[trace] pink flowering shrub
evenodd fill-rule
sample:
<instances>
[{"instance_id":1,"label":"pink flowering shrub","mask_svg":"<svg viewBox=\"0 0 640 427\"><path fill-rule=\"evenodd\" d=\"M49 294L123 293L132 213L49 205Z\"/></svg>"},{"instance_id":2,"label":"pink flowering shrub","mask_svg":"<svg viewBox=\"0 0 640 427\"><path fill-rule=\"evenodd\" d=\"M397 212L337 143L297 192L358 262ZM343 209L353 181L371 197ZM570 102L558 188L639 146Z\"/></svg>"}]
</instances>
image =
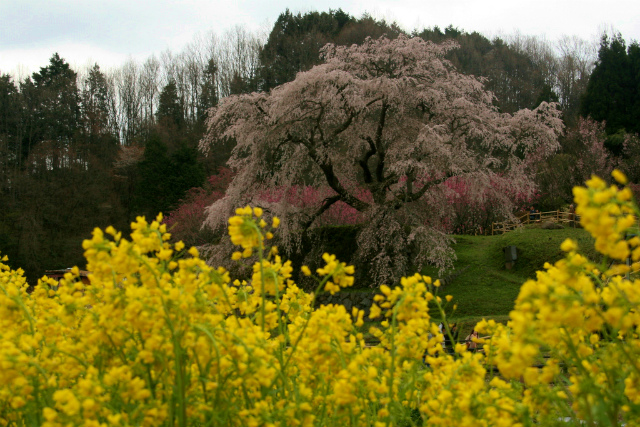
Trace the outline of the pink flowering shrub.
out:
<instances>
[{"instance_id":1,"label":"pink flowering shrub","mask_svg":"<svg viewBox=\"0 0 640 427\"><path fill-rule=\"evenodd\" d=\"M168 213L164 220L164 222L170 229L174 239L183 241L190 246L198 246L206 243L210 243L212 236L212 232L210 228L203 224L205 217L205 209L210 205L224 196L226 190L234 175L230 169L226 168L220 168L218 174L209 177L204 187L195 187L190 189L187 193L184 199L180 200L180 205L174 210Z\"/></svg>"},{"instance_id":2,"label":"pink flowering shrub","mask_svg":"<svg viewBox=\"0 0 640 427\"><path fill-rule=\"evenodd\" d=\"M335 195L335 192L326 186L318 188L308 185L306 186L294 185L286 188L280 187L263 191L259 193L256 199L258 203L267 204L271 204L284 202L297 209L303 210L311 208L318 209L323 203L325 199ZM362 223L364 219L363 214L340 200L330 206L314 223L318 226L345 225L354 225ZM360 188L356 193L361 200L371 200L371 192Z\"/></svg>"},{"instance_id":3,"label":"pink flowering shrub","mask_svg":"<svg viewBox=\"0 0 640 427\"><path fill-rule=\"evenodd\" d=\"M590 179L592 175L603 176L609 176L614 168L619 166L619 158L612 155L605 145L607 139L604 123L581 118L576 127L569 130L563 140L561 152L545 161L538 164L536 178L541 194L539 206L546 210L555 210L572 202L572 188Z\"/></svg>"},{"instance_id":4,"label":"pink flowering shrub","mask_svg":"<svg viewBox=\"0 0 640 427\"><path fill-rule=\"evenodd\" d=\"M582 150L580 150L575 169L575 173L578 174L577 179L580 183L590 179L592 175L603 176L610 176L611 172L616 166L616 161L605 146L606 136L604 122L597 122L591 119L584 119L580 118L575 137L582 143Z\"/></svg>"},{"instance_id":5,"label":"pink flowering shrub","mask_svg":"<svg viewBox=\"0 0 640 427\"><path fill-rule=\"evenodd\" d=\"M494 180L489 187L485 188L480 195L471 190L469 181L457 176L446 181L443 185L448 189L447 200L451 214L443 218L442 229L448 233L457 234L490 234L492 222L505 220L505 213L503 208L504 198L508 198L514 208L513 212L525 211L536 202L539 195L535 190L526 192L519 188L510 188L502 182Z\"/></svg>"}]
</instances>

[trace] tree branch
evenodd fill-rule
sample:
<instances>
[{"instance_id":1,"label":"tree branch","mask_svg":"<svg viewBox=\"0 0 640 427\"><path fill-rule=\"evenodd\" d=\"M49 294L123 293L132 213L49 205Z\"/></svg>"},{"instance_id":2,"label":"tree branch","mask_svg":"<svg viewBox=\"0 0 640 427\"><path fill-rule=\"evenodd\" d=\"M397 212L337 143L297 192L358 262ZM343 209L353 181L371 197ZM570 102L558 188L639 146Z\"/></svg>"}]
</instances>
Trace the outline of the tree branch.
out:
<instances>
[{"instance_id":1,"label":"tree branch","mask_svg":"<svg viewBox=\"0 0 640 427\"><path fill-rule=\"evenodd\" d=\"M372 183L373 179L368 163L370 158L376 153L376 149L375 145L373 141L370 137L362 138L369 144L369 149L358 162L362 169L364 174L364 183L368 184Z\"/></svg>"},{"instance_id":2,"label":"tree branch","mask_svg":"<svg viewBox=\"0 0 640 427\"><path fill-rule=\"evenodd\" d=\"M348 119L344 122L337 128L335 129L333 133L333 137L335 137L346 130L351 124L357 113L353 113L349 115Z\"/></svg>"},{"instance_id":3,"label":"tree branch","mask_svg":"<svg viewBox=\"0 0 640 427\"><path fill-rule=\"evenodd\" d=\"M382 135L385 124L386 116L387 111L389 107L385 100L383 102L382 109L378 123L376 134L375 145L378 157L378 163L376 169L376 178L378 182L382 183L384 179L384 169L385 151L382 142Z\"/></svg>"},{"instance_id":4,"label":"tree branch","mask_svg":"<svg viewBox=\"0 0 640 427\"><path fill-rule=\"evenodd\" d=\"M333 165L321 159L314 147L310 145L306 145L311 159L319 166L326 178L328 185L337 193L341 200L361 212L367 209L369 205L351 194L344 188L335 174Z\"/></svg>"},{"instance_id":5,"label":"tree branch","mask_svg":"<svg viewBox=\"0 0 640 427\"><path fill-rule=\"evenodd\" d=\"M407 190L400 195L396 194L395 196L394 205L393 205L395 209L399 209L403 204L416 201L423 197L426 192L431 188L444 182L448 179L454 175L447 173L441 178L427 183L417 191L415 192L410 191L413 185L413 182L407 184ZM413 180L408 177L408 181Z\"/></svg>"},{"instance_id":6,"label":"tree branch","mask_svg":"<svg viewBox=\"0 0 640 427\"><path fill-rule=\"evenodd\" d=\"M310 217L306 222L302 224L303 230L307 230L313 223L318 218L335 203L340 200L340 195L336 195L331 197L324 199L321 207L312 215Z\"/></svg>"},{"instance_id":7,"label":"tree branch","mask_svg":"<svg viewBox=\"0 0 640 427\"><path fill-rule=\"evenodd\" d=\"M364 182L365 184L369 184L372 183L372 175L368 166L367 161L366 159L362 159L358 162L363 171L364 177L363 176Z\"/></svg>"}]
</instances>

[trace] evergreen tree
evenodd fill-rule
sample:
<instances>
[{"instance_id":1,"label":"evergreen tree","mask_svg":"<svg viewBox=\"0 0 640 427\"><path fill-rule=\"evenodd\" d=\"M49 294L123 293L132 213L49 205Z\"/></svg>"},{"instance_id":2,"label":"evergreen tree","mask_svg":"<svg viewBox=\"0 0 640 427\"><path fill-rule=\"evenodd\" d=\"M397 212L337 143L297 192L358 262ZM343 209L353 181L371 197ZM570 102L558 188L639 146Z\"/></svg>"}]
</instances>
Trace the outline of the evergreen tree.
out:
<instances>
[{"instance_id":1,"label":"evergreen tree","mask_svg":"<svg viewBox=\"0 0 640 427\"><path fill-rule=\"evenodd\" d=\"M40 123L40 139L54 142L54 146L61 148L68 144L79 127L80 119L80 99L77 84L77 75L56 52L51 58L48 66L41 68L39 72L33 73L32 78L39 104L36 113L36 118Z\"/></svg>"},{"instance_id":2,"label":"evergreen tree","mask_svg":"<svg viewBox=\"0 0 640 427\"><path fill-rule=\"evenodd\" d=\"M0 159L0 170L6 172L10 164L14 165L19 164L20 157L19 136L22 118L21 116L22 112L21 97L15 84L9 74L0 75L0 154L3 156Z\"/></svg>"},{"instance_id":3,"label":"evergreen tree","mask_svg":"<svg viewBox=\"0 0 640 427\"><path fill-rule=\"evenodd\" d=\"M245 93L249 93L254 91L254 83L251 79L247 79L242 76L239 72L234 72L229 84L230 95L239 95Z\"/></svg>"},{"instance_id":4,"label":"evergreen tree","mask_svg":"<svg viewBox=\"0 0 640 427\"><path fill-rule=\"evenodd\" d=\"M139 163L138 172L140 182L136 190L136 204L139 212L152 216L163 210L163 208L168 207L169 202L167 202L168 192L172 190L168 185L168 177L170 173L170 162L167 153L167 146L161 140L157 132L152 132L146 143L143 160Z\"/></svg>"},{"instance_id":5,"label":"evergreen tree","mask_svg":"<svg viewBox=\"0 0 640 427\"><path fill-rule=\"evenodd\" d=\"M82 91L82 111L83 131L80 142L84 145L86 153L95 156L102 163L99 167L106 168L110 168L113 160L117 154L118 146L118 135L109 127L109 90L106 76L101 71L97 63L90 71L84 82L84 87ZM95 164L92 166L99 166Z\"/></svg>"},{"instance_id":6,"label":"evergreen tree","mask_svg":"<svg viewBox=\"0 0 640 427\"><path fill-rule=\"evenodd\" d=\"M102 134L108 132L108 87L105 75L101 71L99 66L96 63L89 72L89 74L85 82L85 86L82 92L82 108L85 127L86 132L92 134Z\"/></svg>"},{"instance_id":7,"label":"evergreen tree","mask_svg":"<svg viewBox=\"0 0 640 427\"><path fill-rule=\"evenodd\" d=\"M606 34L602 37L596 65L591 75L583 101L581 113L583 117L589 116L595 120L606 122L606 132L611 135L621 130L635 133L640 132L640 49L636 42L627 49L623 38L618 34L610 39Z\"/></svg>"},{"instance_id":8,"label":"evergreen tree","mask_svg":"<svg viewBox=\"0 0 640 427\"><path fill-rule=\"evenodd\" d=\"M17 87L9 75L0 75L0 250L4 255L8 255L12 260L17 257L17 250L18 238L15 232L16 220L20 217L20 213L16 208L16 176L20 170L20 163L22 158L20 130L21 124L21 99Z\"/></svg>"},{"instance_id":9,"label":"evergreen tree","mask_svg":"<svg viewBox=\"0 0 640 427\"><path fill-rule=\"evenodd\" d=\"M184 112L182 104L178 95L177 85L175 80L171 79L165 87L161 91L159 99L159 105L156 115L159 123L180 128L184 125Z\"/></svg>"},{"instance_id":10,"label":"evergreen tree","mask_svg":"<svg viewBox=\"0 0 640 427\"><path fill-rule=\"evenodd\" d=\"M321 62L319 52L324 45L333 40L344 26L354 19L341 10L326 12L313 12L294 15L287 9L276 21L267 41L260 54L260 60L261 64L259 72L261 90L267 91L279 85L293 80L298 72L307 70Z\"/></svg>"},{"instance_id":11,"label":"evergreen tree","mask_svg":"<svg viewBox=\"0 0 640 427\"><path fill-rule=\"evenodd\" d=\"M210 58L203 72L203 82L201 86L201 95L200 95L198 111L200 121L204 121L206 119L208 110L218 104L219 98L218 90L216 86L216 76L218 69L214 60Z\"/></svg>"},{"instance_id":12,"label":"evergreen tree","mask_svg":"<svg viewBox=\"0 0 640 427\"><path fill-rule=\"evenodd\" d=\"M176 206L190 188L201 186L205 179L205 174L197 160L197 151L195 147L190 147L185 144L180 144L171 154L158 129L152 131L146 143L144 156L138 167L139 183L136 191L137 197L137 211L150 217L154 217L160 212L167 213Z\"/></svg>"}]
</instances>

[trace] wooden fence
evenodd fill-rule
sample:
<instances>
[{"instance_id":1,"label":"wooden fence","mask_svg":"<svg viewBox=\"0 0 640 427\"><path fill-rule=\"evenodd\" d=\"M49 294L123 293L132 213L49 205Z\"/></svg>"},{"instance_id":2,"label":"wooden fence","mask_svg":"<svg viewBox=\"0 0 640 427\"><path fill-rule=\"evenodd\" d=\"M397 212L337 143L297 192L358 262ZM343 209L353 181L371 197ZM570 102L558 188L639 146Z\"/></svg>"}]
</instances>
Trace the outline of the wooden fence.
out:
<instances>
[{"instance_id":1,"label":"wooden fence","mask_svg":"<svg viewBox=\"0 0 640 427\"><path fill-rule=\"evenodd\" d=\"M527 224L550 222L576 227L579 223L580 219L579 215L565 211L557 211L542 212L532 213L528 213L510 221L498 222L492 223L491 235L492 235L505 233L519 228ZM640 218L635 216L637 229L640 230ZM637 230L633 232L637 234Z\"/></svg>"},{"instance_id":2,"label":"wooden fence","mask_svg":"<svg viewBox=\"0 0 640 427\"><path fill-rule=\"evenodd\" d=\"M492 223L491 235L501 234L512 231L525 225L535 223L550 222L572 226L576 226L579 222L579 218L576 214L565 211L556 210L558 211L539 212L533 213L527 213L514 220L501 222Z\"/></svg>"}]
</instances>

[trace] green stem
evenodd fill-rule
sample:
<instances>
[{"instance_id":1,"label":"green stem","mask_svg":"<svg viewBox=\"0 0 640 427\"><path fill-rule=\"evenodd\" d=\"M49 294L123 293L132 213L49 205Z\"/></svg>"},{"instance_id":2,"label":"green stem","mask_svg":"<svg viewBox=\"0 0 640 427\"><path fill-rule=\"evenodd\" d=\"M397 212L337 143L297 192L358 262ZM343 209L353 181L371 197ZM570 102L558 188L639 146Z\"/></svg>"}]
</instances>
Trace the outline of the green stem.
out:
<instances>
[{"instance_id":1,"label":"green stem","mask_svg":"<svg viewBox=\"0 0 640 427\"><path fill-rule=\"evenodd\" d=\"M282 367L281 371L284 372L297 348L297 347L303 336L309 324L311 317L311 313L308 313L308 316L304 325L293 346L292 347L287 359ZM315 304L316 297L323 285L326 284L333 275L325 276L325 277L321 282L320 280L318 287L314 290L313 294L312 305L312 309ZM273 387L274 383L270 386Z\"/></svg>"},{"instance_id":2,"label":"green stem","mask_svg":"<svg viewBox=\"0 0 640 427\"><path fill-rule=\"evenodd\" d=\"M178 403L178 418L179 426L184 427L187 425L185 388L184 367L182 361L182 355L179 338L173 325L170 314L166 304L166 300L162 298L162 303L167 325L171 333L174 350L175 366L175 374L176 376L174 388L174 396L177 397Z\"/></svg>"}]
</instances>

